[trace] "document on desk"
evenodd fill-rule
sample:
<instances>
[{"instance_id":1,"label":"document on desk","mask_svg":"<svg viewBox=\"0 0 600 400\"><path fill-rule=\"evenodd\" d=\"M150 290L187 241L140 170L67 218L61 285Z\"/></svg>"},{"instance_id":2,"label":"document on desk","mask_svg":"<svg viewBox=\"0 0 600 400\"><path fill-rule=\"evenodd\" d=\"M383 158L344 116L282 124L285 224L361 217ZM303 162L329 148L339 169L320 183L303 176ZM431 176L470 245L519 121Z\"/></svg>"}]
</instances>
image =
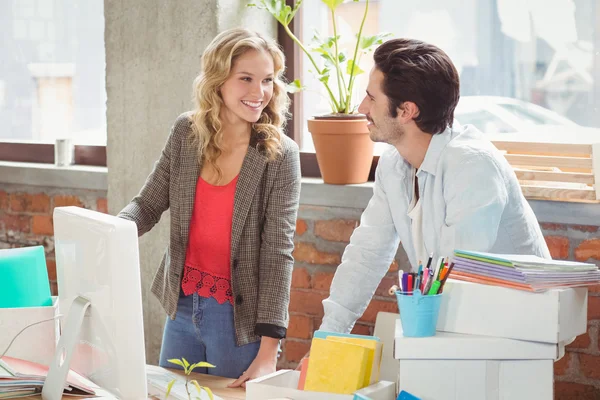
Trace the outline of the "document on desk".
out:
<instances>
[{"instance_id":1,"label":"document on desk","mask_svg":"<svg viewBox=\"0 0 600 400\"><path fill-rule=\"evenodd\" d=\"M0 399L17 398L41 393L42 388L48 372L48 367L43 365L23 360L5 356L0 359ZM64 393L73 396L83 396L87 397L95 395L94 390L87 384L84 378L70 370L64 392Z\"/></svg>"},{"instance_id":2,"label":"document on desk","mask_svg":"<svg viewBox=\"0 0 600 400\"><path fill-rule=\"evenodd\" d=\"M146 367L146 371L148 383L148 390L149 394L164 400L169 382L175 379L176 381L171 390L169 395L169 399L184 400L188 400L188 397L185 386L186 380L184 376L173 373L163 368L157 366L147 365ZM196 387L193 384L189 384L189 389L192 394L192 398L198 398ZM200 400L210 400L207 392L203 390L199 397ZM216 395L213 395L214 400L222 400L222 398Z\"/></svg>"}]
</instances>

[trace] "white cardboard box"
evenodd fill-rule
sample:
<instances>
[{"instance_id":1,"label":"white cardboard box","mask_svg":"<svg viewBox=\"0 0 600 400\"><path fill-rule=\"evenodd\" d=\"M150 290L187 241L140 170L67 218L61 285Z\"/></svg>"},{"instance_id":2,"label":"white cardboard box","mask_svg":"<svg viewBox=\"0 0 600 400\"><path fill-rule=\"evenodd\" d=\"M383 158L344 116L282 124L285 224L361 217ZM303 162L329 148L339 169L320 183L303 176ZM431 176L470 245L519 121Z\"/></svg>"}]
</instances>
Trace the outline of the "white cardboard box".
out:
<instances>
[{"instance_id":1,"label":"white cardboard box","mask_svg":"<svg viewBox=\"0 0 600 400\"><path fill-rule=\"evenodd\" d=\"M394 354L399 361L399 390L405 390L423 400L531 400L553 400L553 361L565 354L563 345L482 336L437 332L436 336L424 338L411 338L403 337L400 321L397 321Z\"/></svg>"},{"instance_id":2,"label":"white cardboard box","mask_svg":"<svg viewBox=\"0 0 600 400\"><path fill-rule=\"evenodd\" d=\"M437 326L437 331L481 335L550 343L557 343L570 340L587 331L587 305L588 297L587 288L552 289L542 293L535 293L489 285L485 285L448 279L445 286Z\"/></svg>"},{"instance_id":3,"label":"white cardboard box","mask_svg":"<svg viewBox=\"0 0 600 400\"><path fill-rule=\"evenodd\" d=\"M300 372L292 370L279 370L269 375L249 381L246 387L246 400L276 400L286 399L293 400L353 400L354 395L347 395L298 390L297 388ZM383 381L378 382L378 383L362 389L356 392L374 400L396 400L395 385L393 382Z\"/></svg>"},{"instance_id":4,"label":"white cardboard box","mask_svg":"<svg viewBox=\"0 0 600 400\"><path fill-rule=\"evenodd\" d=\"M45 322L29 327L18 336L12 344L6 355L10 357L19 358L38 363L48 365L53 358L59 335L59 323L58 318ZM0 354L2 354L13 339L21 330L27 326L36 322L54 318L57 314L57 310L58 304L57 297L52 297L52 306L42 307L7 308L0 308Z\"/></svg>"}]
</instances>

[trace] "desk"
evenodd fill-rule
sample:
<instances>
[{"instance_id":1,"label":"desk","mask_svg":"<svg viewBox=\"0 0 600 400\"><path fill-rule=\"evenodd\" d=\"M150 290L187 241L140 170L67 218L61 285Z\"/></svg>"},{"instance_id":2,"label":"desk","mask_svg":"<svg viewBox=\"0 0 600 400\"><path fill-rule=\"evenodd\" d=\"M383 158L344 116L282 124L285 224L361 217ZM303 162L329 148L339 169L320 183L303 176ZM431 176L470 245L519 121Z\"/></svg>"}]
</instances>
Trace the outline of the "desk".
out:
<instances>
[{"instance_id":1,"label":"desk","mask_svg":"<svg viewBox=\"0 0 600 400\"><path fill-rule=\"evenodd\" d=\"M220 397L224 400L244 400L246 397L244 388L227 388L227 385L234 381L235 379L220 377L197 373L192 373L191 377L197 380L201 386L207 386L212 390L214 394ZM115 400L115 398L101 389L94 388L98 396L89 398L70 396L64 396L63 400ZM20 398L22 400L41 400L41 395L36 396L32 396ZM170 371L183 375L183 371L170 369Z\"/></svg>"}]
</instances>

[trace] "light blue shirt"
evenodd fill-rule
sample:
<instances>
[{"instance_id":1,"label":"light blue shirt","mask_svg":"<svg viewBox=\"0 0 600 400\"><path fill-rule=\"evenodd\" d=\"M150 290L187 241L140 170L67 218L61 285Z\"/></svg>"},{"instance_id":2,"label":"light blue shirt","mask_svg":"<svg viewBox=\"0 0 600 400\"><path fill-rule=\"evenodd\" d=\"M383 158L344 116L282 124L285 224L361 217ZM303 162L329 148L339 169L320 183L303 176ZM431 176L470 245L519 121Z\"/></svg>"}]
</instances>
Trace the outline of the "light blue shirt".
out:
<instances>
[{"instance_id":1,"label":"light blue shirt","mask_svg":"<svg viewBox=\"0 0 600 400\"><path fill-rule=\"evenodd\" d=\"M465 124L433 136L422 164L417 173L422 212L423 245L427 254L433 253L433 258L452 256L455 249L459 249L509 254L531 254L547 258L551 257L535 215L523 195L514 171L500 152L474 127ZM417 270L419 261L411 233L411 220L407 213L414 194L413 179L414 168L392 146L380 157L376 173L373 196L361 217L360 226L355 230L345 251L332 283L329 297L323 301L325 315L320 329L338 332L349 332L357 319L363 314L381 280L388 270L401 241L413 270Z\"/></svg>"}]
</instances>

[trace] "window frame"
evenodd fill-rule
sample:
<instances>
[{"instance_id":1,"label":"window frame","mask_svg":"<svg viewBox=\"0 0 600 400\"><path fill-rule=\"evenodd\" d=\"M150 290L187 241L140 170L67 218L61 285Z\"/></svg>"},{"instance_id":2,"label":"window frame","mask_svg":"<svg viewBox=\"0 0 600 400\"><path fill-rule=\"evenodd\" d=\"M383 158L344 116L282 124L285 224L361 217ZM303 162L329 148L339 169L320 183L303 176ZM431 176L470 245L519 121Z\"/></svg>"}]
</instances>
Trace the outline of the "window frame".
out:
<instances>
[{"instance_id":1,"label":"window frame","mask_svg":"<svg viewBox=\"0 0 600 400\"><path fill-rule=\"evenodd\" d=\"M54 164L54 149L55 145L51 143L37 143L9 141L0 141L0 161ZM107 167L106 146L96 145L74 145L74 165L96 166Z\"/></svg>"}]
</instances>

